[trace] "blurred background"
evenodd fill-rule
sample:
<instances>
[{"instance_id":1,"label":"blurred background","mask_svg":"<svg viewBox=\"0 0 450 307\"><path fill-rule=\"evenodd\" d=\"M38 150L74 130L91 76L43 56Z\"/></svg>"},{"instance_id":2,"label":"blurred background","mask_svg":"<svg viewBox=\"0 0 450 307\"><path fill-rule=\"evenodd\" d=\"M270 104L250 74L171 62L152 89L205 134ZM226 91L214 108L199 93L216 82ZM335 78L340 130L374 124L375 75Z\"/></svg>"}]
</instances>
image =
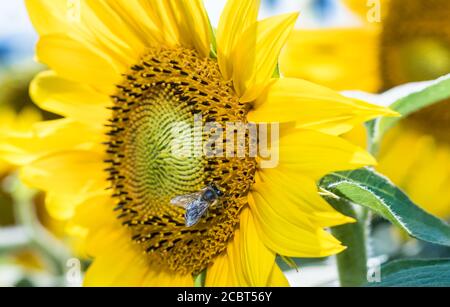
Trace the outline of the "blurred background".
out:
<instances>
[{"instance_id":1,"label":"blurred background","mask_svg":"<svg viewBox=\"0 0 450 307\"><path fill-rule=\"evenodd\" d=\"M281 72L287 77L300 77L339 90L363 91L378 94L401 84L434 79L450 72L450 26L447 19L450 14L449 0L409 0L406 6L406 1L384 0L377 1L355 0L262 0L261 18L294 10L301 12L297 26L280 58ZM77 251L76 243L67 234L65 221L58 220L47 213L42 195L34 191L30 191L19 182L13 166L0 161L0 286L77 286L81 284L81 275L77 273L90 264ZM28 86L35 73L45 68L33 62L34 47L37 37L28 19L23 1L0 1L0 136L7 131L24 131L41 119L52 119L54 115L40 111L32 103L28 95ZM385 260L402 257L450 255L448 250L416 242L375 216L372 225L372 262L376 266ZM450 197L443 197L441 192L430 190L422 191L420 181L411 183L404 178L414 178L404 170L390 169L388 163L383 164L383 160L395 161L404 151L394 152L395 144L400 141L394 133L383 147L379 157L382 170L428 210L445 219L450 219ZM418 114L401 125L403 130L415 132L413 137L431 139L436 152L449 154L449 117L440 118L433 109L424 115ZM332 259L312 261L296 259L301 271L294 270L280 261L293 286L324 286L337 284L337 273ZM226 0L204 0L213 25L217 25L219 17ZM435 131L424 127L427 120L427 116L443 123L444 137L435 135ZM346 136L353 141L365 147L365 133L363 127ZM439 114L450 114L449 102L442 102ZM450 177L439 183L449 195ZM443 173L450 173L449 162L440 167ZM373 102L377 102L380 98L374 97Z\"/></svg>"}]
</instances>

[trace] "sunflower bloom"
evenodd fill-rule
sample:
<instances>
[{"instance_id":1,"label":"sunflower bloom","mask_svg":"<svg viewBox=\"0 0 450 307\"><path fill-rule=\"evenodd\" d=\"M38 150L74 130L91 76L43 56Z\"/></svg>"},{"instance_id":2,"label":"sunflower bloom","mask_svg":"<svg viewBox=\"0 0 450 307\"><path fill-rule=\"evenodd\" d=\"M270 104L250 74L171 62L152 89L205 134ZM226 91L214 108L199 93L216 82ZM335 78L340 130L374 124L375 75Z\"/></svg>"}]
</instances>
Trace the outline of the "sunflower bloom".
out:
<instances>
[{"instance_id":1,"label":"sunflower bloom","mask_svg":"<svg viewBox=\"0 0 450 307\"><path fill-rule=\"evenodd\" d=\"M380 1L382 23L367 23L367 15L371 8L365 0L345 0L346 4L359 15L364 22L362 27L321 30L296 30L291 36L281 57L280 64L282 72L287 76L304 78L339 90L361 90L369 92L379 92L405 83L435 79L450 72L450 27L445 17L450 14L450 2L443 0L410 0L407 6L400 0ZM448 102L443 101L404 119L399 126L393 128L384 141L380 152L378 169L389 177L409 194L414 201L432 213L446 219L450 218L450 200L444 191L450 186L449 167L449 142L450 128L447 123L450 110ZM366 133L364 127L359 127L346 135L353 142L362 146L366 143Z\"/></svg>"},{"instance_id":2,"label":"sunflower bloom","mask_svg":"<svg viewBox=\"0 0 450 307\"><path fill-rule=\"evenodd\" d=\"M385 18L388 11L387 7L391 0L377 0L373 1L363 0L342 0L343 3L354 12L360 16L363 22L370 22L369 18L376 15L382 19ZM373 11L378 10L380 11Z\"/></svg>"},{"instance_id":3,"label":"sunflower bloom","mask_svg":"<svg viewBox=\"0 0 450 307\"><path fill-rule=\"evenodd\" d=\"M354 28L312 29L297 29L293 31L280 58L280 68L285 76L301 78L341 91L353 89L357 89L369 92L376 92L381 88L380 73L380 67L378 61L379 51L378 40L380 33L380 29L372 26Z\"/></svg>"},{"instance_id":4,"label":"sunflower bloom","mask_svg":"<svg viewBox=\"0 0 450 307\"><path fill-rule=\"evenodd\" d=\"M378 167L379 171L388 176L400 187L404 189L415 202L431 213L444 219L450 219L450 197L447 192L450 186L450 100L445 100L420 110L401 120L400 124L389 131L382 143L378 159L379 163Z\"/></svg>"},{"instance_id":5,"label":"sunflower bloom","mask_svg":"<svg viewBox=\"0 0 450 307\"><path fill-rule=\"evenodd\" d=\"M409 1L407 7L402 0L381 1L379 7L381 14L381 22L367 23L367 15L371 9L366 0L349 0L343 1L360 15L363 24L358 27L318 30L295 30L287 45L286 51L282 54L280 62L282 72L287 76L307 79L330 87L336 90L362 90L370 92L380 92L410 82L433 80L450 72L450 27L446 19L450 12L450 3L445 0L415 0Z\"/></svg>"},{"instance_id":6,"label":"sunflower bloom","mask_svg":"<svg viewBox=\"0 0 450 307\"><path fill-rule=\"evenodd\" d=\"M27 131L35 123L42 120L42 115L32 103L30 100L28 93L28 86L36 71L35 69L21 68L19 69L5 71L0 77L0 136L12 131ZM12 165L0 157L0 178L7 175L12 169Z\"/></svg>"},{"instance_id":7,"label":"sunflower bloom","mask_svg":"<svg viewBox=\"0 0 450 307\"><path fill-rule=\"evenodd\" d=\"M22 167L22 177L25 182L47 192L47 205L56 216L86 230L86 250L94 260L85 277L85 285L193 286L193 276L207 269L206 286L284 286L288 283L275 261L276 255L299 257L323 257L341 252L345 248L323 228L353 221L334 210L318 196L316 181L331 171L351 169L376 163L368 153L338 137L356 125L380 115L392 115L391 110L346 98L330 90L301 80L274 78L279 54L297 18L296 12L257 21L259 1L228 0L215 36L201 1L152 1L148 0L82 1L79 13L71 11L68 19L65 0L28 0L27 5L32 21L40 35L37 51L37 58L52 70L39 74L31 85L31 93L39 107L65 116L60 120L38 123L29 134L7 137L2 155ZM182 121L191 122L197 114L206 122L281 123L279 165L272 169L261 169L259 158L236 158L208 157L180 159L171 155L167 148L173 136L169 132L171 123ZM183 209L171 205L170 200L178 196L196 192L212 184L222 189L221 206L213 208L194 227L186 227Z\"/></svg>"}]
</instances>

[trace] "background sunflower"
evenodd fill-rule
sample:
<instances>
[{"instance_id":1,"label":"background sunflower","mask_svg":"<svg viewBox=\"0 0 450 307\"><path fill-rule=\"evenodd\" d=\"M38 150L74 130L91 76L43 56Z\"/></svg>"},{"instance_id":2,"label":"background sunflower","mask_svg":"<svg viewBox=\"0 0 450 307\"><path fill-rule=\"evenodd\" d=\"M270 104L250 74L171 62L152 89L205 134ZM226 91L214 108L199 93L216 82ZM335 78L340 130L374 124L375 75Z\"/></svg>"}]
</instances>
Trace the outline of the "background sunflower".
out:
<instances>
[{"instance_id":1,"label":"background sunflower","mask_svg":"<svg viewBox=\"0 0 450 307\"><path fill-rule=\"evenodd\" d=\"M448 1L428 1L414 0L405 5L403 1L380 1L381 22L368 22L367 15L374 6L364 0L342 1L358 15L360 24L352 27L331 29L299 30L292 36L282 57L281 69L288 76L304 78L340 90L358 90L372 92L382 92L405 83L435 79L450 72L450 28L444 17L450 13ZM431 212L443 218L450 219L450 202L440 191L448 188L448 142L449 128L447 124L450 109L447 100L406 117L400 125L387 136L382 145L379 160L379 169L410 194L415 201ZM347 137L361 145L368 143L363 127L351 132ZM419 147L411 151L412 144Z\"/></svg>"}]
</instances>

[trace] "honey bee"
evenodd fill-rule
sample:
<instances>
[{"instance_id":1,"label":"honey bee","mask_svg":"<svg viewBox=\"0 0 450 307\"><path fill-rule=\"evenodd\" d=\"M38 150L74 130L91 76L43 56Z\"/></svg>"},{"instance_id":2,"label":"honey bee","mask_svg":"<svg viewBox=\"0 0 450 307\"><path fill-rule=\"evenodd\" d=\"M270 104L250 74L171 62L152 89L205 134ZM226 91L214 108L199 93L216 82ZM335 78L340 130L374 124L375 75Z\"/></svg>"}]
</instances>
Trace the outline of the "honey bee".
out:
<instances>
[{"instance_id":1,"label":"honey bee","mask_svg":"<svg viewBox=\"0 0 450 307\"><path fill-rule=\"evenodd\" d=\"M217 205L223 195L222 191L214 185L210 185L197 192L192 194L184 195L173 198L170 202L171 204L185 209L185 224L187 227L191 227L195 226L206 213L207 213L208 209Z\"/></svg>"}]
</instances>

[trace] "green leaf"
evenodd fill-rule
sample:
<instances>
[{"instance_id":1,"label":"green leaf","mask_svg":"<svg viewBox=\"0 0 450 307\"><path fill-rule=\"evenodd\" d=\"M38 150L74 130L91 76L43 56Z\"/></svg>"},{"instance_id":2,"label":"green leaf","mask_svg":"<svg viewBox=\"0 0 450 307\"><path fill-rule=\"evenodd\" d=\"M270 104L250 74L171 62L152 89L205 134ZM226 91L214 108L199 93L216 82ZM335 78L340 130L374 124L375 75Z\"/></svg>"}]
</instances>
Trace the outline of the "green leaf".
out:
<instances>
[{"instance_id":1,"label":"green leaf","mask_svg":"<svg viewBox=\"0 0 450 307\"><path fill-rule=\"evenodd\" d=\"M395 186L385 177L368 168L364 168L348 172L333 173L322 179L320 183L321 188L336 195L340 200L349 204L355 204L366 207L380 215L401 228L414 238L435 244L446 246L450 246L450 226L446 223L423 210L411 201L405 193ZM326 199L331 196L325 196Z\"/></svg>"},{"instance_id":2,"label":"green leaf","mask_svg":"<svg viewBox=\"0 0 450 307\"><path fill-rule=\"evenodd\" d=\"M405 260L395 261L384 265L381 269L381 282L379 283L368 285L372 287L446 287L450 286L450 259L432 260Z\"/></svg>"},{"instance_id":3,"label":"green leaf","mask_svg":"<svg viewBox=\"0 0 450 307\"><path fill-rule=\"evenodd\" d=\"M397 98L390 106L391 109L400 113L402 117L393 118L389 117L380 118L369 123L369 133L374 140L374 142L379 142L387 131L398 123L402 118L433 104L441 101L450 98L450 74L433 81L420 83L403 85L386 93L379 96L380 102L387 103L382 100L393 100L388 96L399 96L402 98Z\"/></svg>"}]
</instances>

